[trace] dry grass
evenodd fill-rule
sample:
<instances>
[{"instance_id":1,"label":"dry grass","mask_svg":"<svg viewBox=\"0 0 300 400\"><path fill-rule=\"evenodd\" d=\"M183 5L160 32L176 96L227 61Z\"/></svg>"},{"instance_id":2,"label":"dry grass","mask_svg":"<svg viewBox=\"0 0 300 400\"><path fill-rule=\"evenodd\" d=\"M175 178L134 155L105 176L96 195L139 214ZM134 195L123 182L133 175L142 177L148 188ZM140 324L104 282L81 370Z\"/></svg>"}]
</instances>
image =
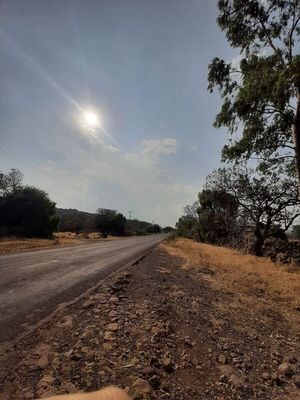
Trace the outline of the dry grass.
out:
<instances>
[{"instance_id":1,"label":"dry grass","mask_svg":"<svg viewBox=\"0 0 300 400\"><path fill-rule=\"evenodd\" d=\"M0 254L8 253L18 251L30 249L35 249L46 248L54 246L64 246L77 245L85 243L89 241L105 240L108 241L114 240L121 239L121 237L116 237L108 236L108 238L104 239L101 236L98 232L88 233L80 233L77 235L72 232L60 232L54 234L54 239L21 239L13 237L0 239Z\"/></svg>"},{"instance_id":2,"label":"dry grass","mask_svg":"<svg viewBox=\"0 0 300 400\"><path fill-rule=\"evenodd\" d=\"M54 237L60 239L76 239L76 234L72 232L57 232L59 233L54 233Z\"/></svg>"},{"instance_id":3,"label":"dry grass","mask_svg":"<svg viewBox=\"0 0 300 400\"><path fill-rule=\"evenodd\" d=\"M293 307L300 304L300 268L293 268L276 264L266 259L249 255L245 255L238 251L223 247L214 246L195 242L187 239L177 239L174 241L168 242L162 245L169 253L182 258L186 261L184 268L189 269L200 270L204 267L216 273L215 276L208 275L202 275L205 279L209 279L213 284L223 287L232 292L241 296L255 296L255 292L260 297L271 297L274 299Z\"/></svg>"},{"instance_id":4,"label":"dry grass","mask_svg":"<svg viewBox=\"0 0 300 400\"><path fill-rule=\"evenodd\" d=\"M39 248L43 248L52 246L57 244L57 240L39 239L19 239L5 238L0 240L0 254L5 253L13 252L28 249Z\"/></svg>"},{"instance_id":5,"label":"dry grass","mask_svg":"<svg viewBox=\"0 0 300 400\"><path fill-rule=\"evenodd\" d=\"M61 245L59 246L74 245L82 243L76 236L76 235L70 232L65 232L61 233L54 234L54 239L21 239L12 237L8 238L2 238L0 241L0 254L30 249L35 249L46 248Z\"/></svg>"},{"instance_id":6,"label":"dry grass","mask_svg":"<svg viewBox=\"0 0 300 400\"><path fill-rule=\"evenodd\" d=\"M8 253L13 252L30 249L36 249L47 248L55 246L62 246L75 245L82 244L82 241L77 237L75 233L69 232L62 232L54 234L54 239L22 239L11 237L13 238L2 238L0 241L0 254Z\"/></svg>"},{"instance_id":7,"label":"dry grass","mask_svg":"<svg viewBox=\"0 0 300 400\"><path fill-rule=\"evenodd\" d=\"M60 240L65 239L73 239L77 240L79 239L83 239L100 240L98 239L104 240L103 238L99 232L95 232L87 233L84 232L80 233L77 235L75 233L69 232L61 232L59 233L55 233L54 236ZM108 236L105 240L112 240L121 239L125 237L112 236L108 235Z\"/></svg>"}]
</instances>

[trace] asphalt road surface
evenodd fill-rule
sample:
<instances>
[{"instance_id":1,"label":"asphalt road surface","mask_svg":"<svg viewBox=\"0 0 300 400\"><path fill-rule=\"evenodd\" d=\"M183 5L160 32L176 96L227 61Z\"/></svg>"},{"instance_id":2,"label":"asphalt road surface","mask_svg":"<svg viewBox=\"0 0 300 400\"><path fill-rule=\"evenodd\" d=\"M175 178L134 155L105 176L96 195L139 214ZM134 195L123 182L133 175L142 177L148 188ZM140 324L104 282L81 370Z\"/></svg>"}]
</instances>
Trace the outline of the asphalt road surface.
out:
<instances>
[{"instance_id":1,"label":"asphalt road surface","mask_svg":"<svg viewBox=\"0 0 300 400\"><path fill-rule=\"evenodd\" d=\"M0 256L0 342L12 339L29 325L30 326L49 314L60 303L71 300L81 294L81 293L118 269L142 255L166 237L166 235L155 235L144 237L138 237L73 246L21 252Z\"/></svg>"}]
</instances>

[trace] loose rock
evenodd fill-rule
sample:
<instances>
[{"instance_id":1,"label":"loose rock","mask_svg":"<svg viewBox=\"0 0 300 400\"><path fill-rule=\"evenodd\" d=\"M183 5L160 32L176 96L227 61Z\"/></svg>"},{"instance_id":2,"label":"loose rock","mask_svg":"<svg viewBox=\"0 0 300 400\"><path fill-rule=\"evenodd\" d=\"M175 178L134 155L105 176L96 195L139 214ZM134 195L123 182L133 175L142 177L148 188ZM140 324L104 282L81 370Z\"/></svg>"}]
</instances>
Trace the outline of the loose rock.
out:
<instances>
[{"instance_id":1,"label":"loose rock","mask_svg":"<svg viewBox=\"0 0 300 400\"><path fill-rule=\"evenodd\" d=\"M45 369L49 364L48 354L43 354L39 359L36 364L38 368L43 369Z\"/></svg>"},{"instance_id":2,"label":"loose rock","mask_svg":"<svg viewBox=\"0 0 300 400\"><path fill-rule=\"evenodd\" d=\"M293 370L289 363L285 362L281 364L280 364L278 368L278 373L279 375L283 375L289 377L291 377L293 374Z\"/></svg>"},{"instance_id":3,"label":"loose rock","mask_svg":"<svg viewBox=\"0 0 300 400\"><path fill-rule=\"evenodd\" d=\"M165 359L164 357L163 364L163 368L168 372L172 372L173 368L173 363L171 358L167 357Z\"/></svg>"},{"instance_id":4,"label":"loose rock","mask_svg":"<svg viewBox=\"0 0 300 400\"><path fill-rule=\"evenodd\" d=\"M64 316L57 322L57 326L61 328L71 328L73 325L73 318L71 316L67 315L65 316Z\"/></svg>"},{"instance_id":5,"label":"loose rock","mask_svg":"<svg viewBox=\"0 0 300 400\"><path fill-rule=\"evenodd\" d=\"M269 373L265 372L262 374L262 378L265 382L266 381L270 380L271 377Z\"/></svg>"},{"instance_id":6,"label":"loose rock","mask_svg":"<svg viewBox=\"0 0 300 400\"><path fill-rule=\"evenodd\" d=\"M107 330L110 331L117 331L119 327L120 326L116 323L111 323L107 325Z\"/></svg>"},{"instance_id":7,"label":"loose rock","mask_svg":"<svg viewBox=\"0 0 300 400\"><path fill-rule=\"evenodd\" d=\"M152 391L152 389L148 381L145 380L141 378L138 378L134 381L133 386L137 393L142 394L150 394Z\"/></svg>"},{"instance_id":8,"label":"loose rock","mask_svg":"<svg viewBox=\"0 0 300 400\"><path fill-rule=\"evenodd\" d=\"M297 375L293 377L293 380L296 387L300 389L300 375Z\"/></svg>"},{"instance_id":9,"label":"loose rock","mask_svg":"<svg viewBox=\"0 0 300 400\"><path fill-rule=\"evenodd\" d=\"M237 389L239 389L243 387L245 382L244 378L237 374L238 373L233 373L229 378L230 383Z\"/></svg>"},{"instance_id":10,"label":"loose rock","mask_svg":"<svg viewBox=\"0 0 300 400\"><path fill-rule=\"evenodd\" d=\"M227 358L226 356L221 354L222 355L219 355L218 359L219 363L224 364L228 363L227 362Z\"/></svg>"},{"instance_id":11,"label":"loose rock","mask_svg":"<svg viewBox=\"0 0 300 400\"><path fill-rule=\"evenodd\" d=\"M119 298L115 296L111 296L109 299L109 302L112 303L118 303L119 302Z\"/></svg>"},{"instance_id":12,"label":"loose rock","mask_svg":"<svg viewBox=\"0 0 300 400\"><path fill-rule=\"evenodd\" d=\"M104 340L110 341L114 341L116 338L116 336L114 332L110 331L106 331L104 334Z\"/></svg>"}]
</instances>

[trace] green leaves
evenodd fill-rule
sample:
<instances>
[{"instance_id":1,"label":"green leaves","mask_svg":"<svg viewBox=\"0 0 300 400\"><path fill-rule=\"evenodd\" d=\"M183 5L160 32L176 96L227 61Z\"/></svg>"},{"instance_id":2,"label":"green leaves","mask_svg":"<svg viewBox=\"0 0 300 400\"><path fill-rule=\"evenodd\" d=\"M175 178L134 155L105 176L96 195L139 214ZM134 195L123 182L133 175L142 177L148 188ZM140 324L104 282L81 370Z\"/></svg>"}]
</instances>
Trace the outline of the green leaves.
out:
<instances>
[{"instance_id":1,"label":"green leaves","mask_svg":"<svg viewBox=\"0 0 300 400\"><path fill-rule=\"evenodd\" d=\"M220 0L218 4L219 9L218 24L225 33L231 46L239 48L242 56L238 66L215 57L209 66L208 83L208 89L211 93L216 86L224 103L214 122L215 127L226 127L230 135L235 134L235 139L225 146L222 153L223 160L233 160L248 159L252 157L259 158L264 162L268 159L271 164L284 158L287 164L291 163L294 152L292 129L295 118L295 98L300 89L300 56L294 53L294 46L299 40L300 29L299 28L300 14L298 1L286 0Z\"/></svg>"},{"instance_id":2,"label":"green leaves","mask_svg":"<svg viewBox=\"0 0 300 400\"><path fill-rule=\"evenodd\" d=\"M225 61L220 59L216 57L211 61L213 62L209 65L209 69L208 82L209 80L208 90L212 93L214 86L218 86L219 90L223 97L232 92L235 87L236 82L232 82L230 74L231 67L230 63L225 63Z\"/></svg>"},{"instance_id":3,"label":"green leaves","mask_svg":"<svg viewBox=\"0 0 300 400\"><path fill-rule=\"evenodd\" d=\"M14 235L24 237L39 237L44 238L51 237L53 231L57 230L57 227L59 220L56 214L55 203L51 201L45 192L34 187L25 186L4 194L0 199L0 223L1 229L5 231L9 235Z\"/></svg>"},{"instance_id":4,"label":"green leaves","mask_svg":"<svg viewBox=\"0 0 300 400\"><path fill-rule=\"evenodd\" d=\"M284 52L284 46L290 43L289 33L290 33L289 27L293 26L291 20L295 22L294 15L298 13L296 1L289 1L267 0L263 2L258 0L220 0L218 3L220 13L217 20L219 26L226 34L227 39L232 47L239 48L247 54L253 50L257 51L262 48L269 47L276 53ZM282 43L278 43L275 39L279 39Z\"/></svg>"},{"instance_id":5,"label":"green leaves","mask_svg":"<svg viewBox=\"0 0 300 400\"><path fill-rule=\"evenodd\" d=\"M96 229L99 229L101 233L105 235L110 234L123 236L124 234L126 219L124 215L113 210L101 208L97 210L96 223Z\"/></svg>"}]
</instances>

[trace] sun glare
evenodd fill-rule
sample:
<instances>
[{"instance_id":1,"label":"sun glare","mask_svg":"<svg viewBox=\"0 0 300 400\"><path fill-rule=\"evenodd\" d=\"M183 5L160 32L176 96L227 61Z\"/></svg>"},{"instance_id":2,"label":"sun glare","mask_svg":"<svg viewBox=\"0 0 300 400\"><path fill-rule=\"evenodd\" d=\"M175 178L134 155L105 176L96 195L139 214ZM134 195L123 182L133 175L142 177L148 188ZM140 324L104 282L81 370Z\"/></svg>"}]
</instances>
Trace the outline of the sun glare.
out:
<instances>
[{"instance_id":1,"label":"sun glare","mask_svg":"<svg viewBox=\"0 0 300 400\"><path fill-rule=\"evenodd\" d=\"M84 114L84 118L87 125L91 127L94 127L99 124L97 123L99 122L98 117L95 113L91 112L87 112Z\"/></svg>"}]
</instances>

